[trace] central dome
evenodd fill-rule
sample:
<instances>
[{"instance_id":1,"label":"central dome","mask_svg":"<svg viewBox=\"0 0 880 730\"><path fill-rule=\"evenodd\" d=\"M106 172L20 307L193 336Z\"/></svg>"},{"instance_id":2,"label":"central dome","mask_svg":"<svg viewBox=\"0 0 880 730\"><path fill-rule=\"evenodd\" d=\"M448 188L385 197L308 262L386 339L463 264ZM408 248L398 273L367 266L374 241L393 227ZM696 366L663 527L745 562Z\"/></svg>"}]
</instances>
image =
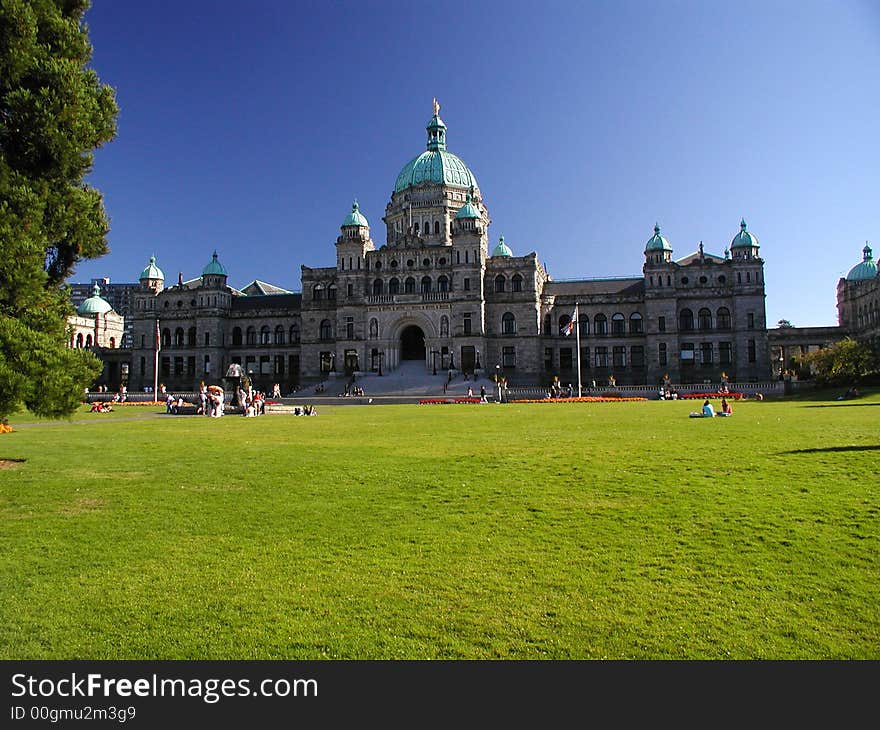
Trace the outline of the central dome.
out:
<instances>
[{"instance_id":1,"label":"central dome","mask_svg":"<svg viewBox=\"0 0 880 730\"><path fill-rule=\"evenodd\" d=\"M395 185L395 193L423 184L433 184L478 190L476 178L463 161L454 154L446 150L446 125L439 116L439 104L434 100L434 113L426 128L428 135L427 150L406 164L398 176Z\"/></svg>"}]
</instances>

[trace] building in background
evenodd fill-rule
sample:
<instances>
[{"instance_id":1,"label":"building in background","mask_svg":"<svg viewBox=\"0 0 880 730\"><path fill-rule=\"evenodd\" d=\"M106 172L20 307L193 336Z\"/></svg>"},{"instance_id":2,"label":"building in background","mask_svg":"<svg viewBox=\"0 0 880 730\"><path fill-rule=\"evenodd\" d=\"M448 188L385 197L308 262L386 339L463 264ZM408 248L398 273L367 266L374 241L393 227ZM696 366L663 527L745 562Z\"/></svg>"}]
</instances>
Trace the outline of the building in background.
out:
<instances>
[{"instance_id":1,"label":"building in background","mask_svg":"<svg viewBox=\"0 0 880 730\"><path fill-rule=\"evenodd\" d=\"M171 389L195 390L202 379L216 381L236 362L263 389L278 381L285 393L298 384L338 375L391 372L406 364L430 371L498 372L512 383L578 382L577 364L584 384L652 385L667 379L680 383L765 380L771 377L763 267L758 240L743 221L722 255L705 252L702 242L687 255L674 259L672 246L657 224L643 249L645 258L641 274L618 278L554 280L534 250L518 256L503 235L490 245L490 216L475 176L463 160L447 150L447 128L436 105L427 125L427 148L407 163L397 177L382 219L385 229L382 243L373 241L370 224L356 202L343 221L335 245L335 266L301 268L301 295L257 280L235 290L216 252L199 277L168 286L153 258L132 294L130 389L140 389L153 384L158 345L158 380ZM580 315L575 329L570 322L576 308Z\"/></svg>"}]
</instances>

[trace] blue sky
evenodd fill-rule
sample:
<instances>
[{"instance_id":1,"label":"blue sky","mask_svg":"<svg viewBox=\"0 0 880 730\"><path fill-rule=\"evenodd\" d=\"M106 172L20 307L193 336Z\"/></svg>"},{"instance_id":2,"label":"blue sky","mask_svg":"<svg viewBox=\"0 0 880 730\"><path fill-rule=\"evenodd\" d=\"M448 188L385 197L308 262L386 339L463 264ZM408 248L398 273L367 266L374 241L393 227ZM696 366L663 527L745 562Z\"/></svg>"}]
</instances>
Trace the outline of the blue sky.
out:
<instances>
[{"instance_id":1,"label":"blue sky","mask_svg":"<svg viewBox=\"0 0 880 730\"><path fill-rule=\"evenodd\" d=\"M103 193L111 224L109 255L79 265L71 281L107 275L115 282L135 281L153 253L168 280L197 277L216 249L234 287L258 279L299 291L301 265L332 266L339 226L356 197L379 246L384 240L383 214L400 168L425 149L425 128L435 96L448 129L448 148L466 162L476 176L492 219L491 244L502 234L516 256L535 250L554 279L641 275L644 244L658 221L679 258L699 248L721 255L745 217L765 260L768 322L786 318L801 326L836 325L835 284L859 260L866 240L879 252L880 5L866 1L660 2L493 2L477 0L463 4L193 0L137 2L96 0L86 16L99 78L116 89L120 109L117 138L97 152L90 182Z\"/></svg>"}]
</instances>

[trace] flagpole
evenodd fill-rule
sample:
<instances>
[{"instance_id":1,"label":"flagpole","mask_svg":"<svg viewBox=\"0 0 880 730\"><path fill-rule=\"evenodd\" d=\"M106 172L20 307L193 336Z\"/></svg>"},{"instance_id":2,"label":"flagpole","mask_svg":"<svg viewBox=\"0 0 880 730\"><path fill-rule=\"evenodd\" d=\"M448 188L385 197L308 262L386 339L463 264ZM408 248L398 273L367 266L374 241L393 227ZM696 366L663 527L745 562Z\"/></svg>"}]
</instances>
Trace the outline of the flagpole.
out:
<instances>
[{"instance_id":1,"label":"flagpole","mask_svg":"<svg viewBox=\"0 0 880 730\"><path fill-rule=\"evenodd\" d=\"M154 400L158 400L158 378L159 362L160 340L160 327L159 320L157 317L156 322L155 351L154 358L154 383L153 390Z\"/></svg>"},{"instance_id":2,"label":"flagpole","mask_svg":"<svg viewBox=\"0 0 880 730\"><path fill-rule=\"evenodd\" d=\"M578 398L582 397L581 363L581 352L579 328L579 305L576 301L575 310L575 326L577 341L577 365L578 387Z\"/></svg>"}]
</instances>

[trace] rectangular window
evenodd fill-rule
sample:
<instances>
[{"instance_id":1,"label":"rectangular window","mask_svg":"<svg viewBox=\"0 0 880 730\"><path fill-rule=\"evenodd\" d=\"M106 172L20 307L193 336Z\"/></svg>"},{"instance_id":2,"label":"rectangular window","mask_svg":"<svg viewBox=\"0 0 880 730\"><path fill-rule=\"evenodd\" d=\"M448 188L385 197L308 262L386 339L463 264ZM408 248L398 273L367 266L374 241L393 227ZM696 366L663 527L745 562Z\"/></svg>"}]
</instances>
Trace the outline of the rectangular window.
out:
<instances>
[{"instance_id":1,"label":"rectangular window","mask_svg":"<svg viewBox=\"0 0 880 730\"><path fill-rule=\"evenodd\" d=\"M544 353L544 363L545 371L552 371L553 367L553 348L545 348Z\"/></svg>"},{"instance_id":2,"label":"rectangular window","mask_svg":"<svg viewBox=\"0 0 880 730\"><path fill-rule=\"evenodd\" d=\"M354 326L353 317L346 317L346 336L348 340L354 339Z\"/></svg>"},{"instance_id":3,"label":"rectangular window","mask_svg":"<svg viewBox=\"0 0 880 730\"><path fill-rule=\"evenodd\" d=\"M196 360L195 356L188 356L187 359L187 375L191 376L195 376Z\"/></svg>"},{"instance_id":4,"label":"rectangular window","mask_svg":"<svg viewBox=\"0 0 880 730\"><path fill-rule=\"evenodd\" d=\"M184 362L183 357L179 356L174 358L174 375L181 378L184 374Z\"/></svg>"},{"instance_id":5,"label":"rectangular window","mask_svg":"<svg viewBox=\"0 0 880 730\"><path fill-rule=\"evenodd\" d=\"M299 368L299 355L290 355L288 358L288 371L290 380L294 382L298 380Z\"/></svg>"},{"instance_id":6,"label":"rectangular window","mask_svg":"<svg viewBox=\"0 0 880 730\"><path fill-rule=\"evenodd\" d=\"M466 336L472 333L472 325L471 314L463 314L463 331Z\"/></svg>"},{"instance_id":7,"label":"rectangular window","mask_svg":"<svg viewBox=\"0 0 880 730\"><path fill-rule=\"evenodd\" d=\"M330 352L326 351L319 352L320 371L323 373L330 372L332 365L332 356Z\"/></svg>"},{"instance_id":8,"label":"rectangular window","mask_svg":"<svg viewBox=\"0 0 880 730\"><path fill-rule=\"evenodd\" d=\"M614 368L626 368L626 350L625 346L614 346L612 355Z\"/></svg>"},{"instance_id":9,"label":"rectangular window","mask_svg":"<svg viewBox=\"0 0 880 730\"><path fill-rule=\"evenodd\" d=\"M463 290L468 291L470 290L470 279L468 278L464 278L463 281Z\"/></svg>"},{"instance_id":10,"label":"rectangular window","mask_svg":"<svg viewBox=\"0 0 880 730\"><path fill-rule=\"evenodd\" d=\"M682 367L693 367L695 360L695 348L693 343L683 343L681 347L680 359Z\"/></svg>"},{"instance_id":11,"label":"rectangular window","mask_svg":"<svg viewBox=\"0 0 880 730\"><path fill-rule=\"evenodd\" d=\"M732 362L731 354L732 350L731 342L719 342L719 361L721 365L730 365Z\"/></svg>"},{"instance_id":12,"label":"rectangular window","mask_svg":"<svg viewBox=\"0 0 880 730\"><path fill-rule=\"evenodd\" d=\"M748 363L756 363L756 340L752 339L748 341Z\"/></svg>"},{"instance_id":13,"label":"rectangular window","mask_svg":"<svg viewBox=\"0 0 880 730\"><path fill-rule=\"evenodd\" d=\"M348 285L347 283L347 297L350 297L349 298L353 296L353 284L349 283Z\"/></svg>"},{"instance_id":14,"label":"rectangular window","mask_svg":"<svg viewBox=\"0 0 880 730\"><path fill-rule=\"evenodd\" d=\"M516 367L515 348L512 346L505 346L502 350L502 367L506 369L512 369Z\"/></svg>"},{"instance_id":15,"label":"rectangular window","mask_svg":"<svg viewBox=\"0 0 880 730\"><path fill-rule=\"evenodd\" d=\"M747 329L754 329L755 325L755 317L753 312L747 312Z\"/></svg>"},{"instance_id":16,"label":"rectangular window","mask_svg":"<svg viewBox=\"0 0 880 730\"><path fill-rule=\"evenodd\" d=\"M581 370L590 368L590 347L581 347Z\"/></svg>"},{"instance_id":17,"label":"rectangular window","mask_svg":"<svg viewBox=\"0 0 880 730\"><path fill-rule=\"evenodd\" d=\"M644 350L644 346L632 346L630 353L632 367L640 369L644 368L645 364Z\"/></svg>"},{"instance_id":18,"label":"rectangular window","mask_svg":"<svg viewBox=\"0 0 880 730\"><path fill-rule=\"evenodd\" d=\"M711 342L704 342L700 344L700 362L703 367L711 367L713 363L713 346Z\"/></svg>"},{"instance_id":19,"label":"rectangular window","mask_svg":"<svg viewBox=\"0 0 880 730\"><path fill-rule=\"evenodd\" d=\"M658 319L658 331L661 332L666 332L666 323L665 316L660 316Z\"/></svg>"},{"instance_id":20,"label":"rectangular window","mask_svg":"<svg viewBox=\"0 0 880 730\"><path fill-rule=\"evenodd\" d=\"M162 357L161 360L161 371L160 369L161 376L166 378L170 377L170 357Z\"/></svg>"},{"instance_id":21,"label":"rectangular window","mask_svg":"<svg viewBox=\"0 0 880 730\"><path fill-rule=\"evenodd\" d=\"M560 362L560 370L570 371L573 367L572 352L572 348L560 348L559 352Z\"/></svg>"},{"instance_id":22,"label":"rectangular window","mask_svg":"<svg viewBox=\"0 0 880 730\"><path fill-rule=\"evenodd\" d=\"M667 343L659 343L658 357L660 366L667 366Z\"/></svg>"},{"instance_id":23,"label":"rectangular window","mask_svg":"<svg viewBox=\"0 0 880 730\"><path fill-rule=\"evenodd\" d=\"M261 355L260 358L260 374L265 375L272 374L272 369L271 360L269 355Z\"/></svg>"},{"instance_id":24,"label":"rectangular window","mask_svg":"<svg viewBox=\"0 0 880 730\"><path fill-rule=\"evenodd\" d=\"M595 347L595 368L607 368L609 363L608 360L608 351L607 347L604 346L600 347Z\"/></svg>"}]
</instances>

